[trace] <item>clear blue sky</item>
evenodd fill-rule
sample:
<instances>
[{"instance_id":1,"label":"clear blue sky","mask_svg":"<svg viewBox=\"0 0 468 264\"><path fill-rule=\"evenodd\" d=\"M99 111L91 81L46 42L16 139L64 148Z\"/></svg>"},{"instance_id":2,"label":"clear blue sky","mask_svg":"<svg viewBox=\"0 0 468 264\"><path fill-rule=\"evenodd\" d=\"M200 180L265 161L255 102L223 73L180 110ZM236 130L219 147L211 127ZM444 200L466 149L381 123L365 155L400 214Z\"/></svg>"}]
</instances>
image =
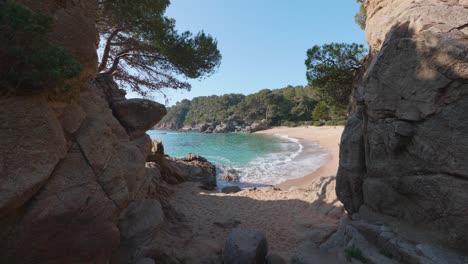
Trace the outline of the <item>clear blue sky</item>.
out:
<instances>
[{"instance_id":1,"label":"clear blue sky","mask_svg":"<svg viewBox=\"0 0 468 264\"><path fill-rule=\"evenodd\" d=\"M208 0L172 0L166 14L170 17L175 18L178 30L196 32L203 30L217 39L219 48L223 57L221 65L215 74L202 80L190 80L192 91L177 91L164 90L170 99L169 106L178 101L204 95L235 93L251 94L264 88L272 89L284 87L288 85L303 85L307 83L305 76L306 69L304 64L307 49L317 44L319 45L330 42L353 42L365 44L364 32L354 23L354 15L358 10L359 6L355 0ZM164 102L160 95L155 93L153 99Z\"/></svg>"}]
</instances>

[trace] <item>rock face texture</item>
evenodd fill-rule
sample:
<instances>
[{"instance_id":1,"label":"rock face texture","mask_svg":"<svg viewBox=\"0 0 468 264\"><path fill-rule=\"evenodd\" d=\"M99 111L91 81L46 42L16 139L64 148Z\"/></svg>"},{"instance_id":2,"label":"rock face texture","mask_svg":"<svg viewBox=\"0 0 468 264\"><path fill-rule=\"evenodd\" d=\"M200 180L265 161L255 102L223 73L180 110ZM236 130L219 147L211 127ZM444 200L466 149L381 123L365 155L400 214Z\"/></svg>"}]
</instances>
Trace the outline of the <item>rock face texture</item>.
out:
<instances>
[{"instance_id":1,"label":"rock face texture","mask_svg":"<svg viewBox=\"0 0 468 264\"><path fill-rule=\"evenodd\" d=\"M409 226L414 230L423 230L433 243L468 253L468 131L468 2L463 0L442 1L434 0L367 0L366 5L368 18L366 32L371 51L366 71L354 95L355 110L347 124L342 138L336 192L346 209L353 217L369 221L397 221ZM415 237L407 235L410 240Z\"/></svg>"},{"instance_id":2,"label":"rock face texture","mask_svg":"<svg viewBox=\"0 0 468 264\"><path fill-rule=\"evenodd\" d=\"M237 228L232 231L227 238L225 242L223 253L223 263L228 264L256 264L265 263L266 256L268 252L268 245L265 234L259 231L248 229L243 229Z\"/></svg>"},{"instance_id":3,"label":"rock face texture","mask_svg":"<svg viewBox=\"0 0 468 264\"><path fill-rule=\"evenodd\" d=\"M51 15L55 21L51 39L64 45L80 62L83 69L81 76L72 81L68 94L50 91L40 94L20 96L1 95L0 119L0 263L45 263L49 264L60 263L93 264L108 263L155 263L154 242L164 234L159 231L178 218L164 202L170 192L164 179L160 166L145 166L153 147L151 140L145 131L155 125L167 113L162 105L146 100L126 100L124 91L120 90L110 76L102 75L96 77L97 55L97 35L95 24L96 1L89 0L81 1L24 1L18 2ZM165 252L165 247L160 242L157 252Z\"/></svg>"}]
</instances>

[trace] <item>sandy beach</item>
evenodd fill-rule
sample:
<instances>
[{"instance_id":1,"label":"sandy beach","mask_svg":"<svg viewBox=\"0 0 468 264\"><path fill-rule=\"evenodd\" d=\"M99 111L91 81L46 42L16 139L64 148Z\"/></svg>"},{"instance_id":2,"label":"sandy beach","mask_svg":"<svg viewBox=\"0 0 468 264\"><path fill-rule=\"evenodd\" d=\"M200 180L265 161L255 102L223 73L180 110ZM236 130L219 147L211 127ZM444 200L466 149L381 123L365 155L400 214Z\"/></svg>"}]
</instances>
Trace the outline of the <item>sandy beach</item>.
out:
<instances>
[{"instance_id":1,"label":"sandy beach","mask_svg":"<svg viewBox=\"0 0 468 264\"><path fill-rule=\"evenodd\" d=\"M314 172L305 172L305 176L297 179L290 179L276 186L283 189L287 189L294 187L307 188L316 179L323 176L335 176L338 168L339 158L339 143L344 127L340 126L328 126L318 127L310 126L308 127L277 127L263 131L255 132L258 134L273 134L286 135L290 137L310 142L317 142L329 152L329 156L324 164Z\"/></svg>"},{"instance_id":2,"label":"sandy beach","mask_svg":"<svg viewBox=\"0 0 468 264\"><path fill-rule=\"evenodd\" d=\"M333 215L328 215L317 209L318 191L321 176L331 176L336 174L338 163L339 142L343 127L307 127L287 128L279 127L260 132L264 134L279 134L312 142L318 142L331 153L326 163L316 171L298 179L288 181L276 187L250 188L234 194L228 194L206 191L199 188L197 183L187 182L174 186L174 192L169 201L172 207L178 212L183 214L192 231L191 236L195 244L194 248L207 248L216 253L220 254L224 241L233 228L250 228L265 232L268 241L270 252L275 252L289 260L299 242L305 239L319 239L327 236L336 230L340 213ZM334 202L330 201L331 208L337 208L338 212L342 212L341 204ZM329 191L330 195L334 196L334 184ZM323 261L319 263L337 263L334 261ZM302 188L289 189L294 186Z\"/></svg>"}]
</instances>

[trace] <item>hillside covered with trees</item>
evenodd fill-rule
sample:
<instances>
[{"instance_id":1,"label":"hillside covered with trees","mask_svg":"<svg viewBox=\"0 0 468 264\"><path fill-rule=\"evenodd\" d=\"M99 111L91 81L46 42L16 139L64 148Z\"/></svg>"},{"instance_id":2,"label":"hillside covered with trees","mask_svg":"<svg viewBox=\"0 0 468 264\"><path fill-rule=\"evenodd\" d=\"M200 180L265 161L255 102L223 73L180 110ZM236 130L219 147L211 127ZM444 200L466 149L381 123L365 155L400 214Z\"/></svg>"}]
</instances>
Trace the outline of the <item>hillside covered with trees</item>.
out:
<instances>
[{"instance_id":1,"label":"hillside covered with trees","mask_svg":"<svg viewBox=\"0 0 468 264\"><path fill-rule=\"evenodd\" d=\"M307 69L306 74L308 85L304 86L288 86L284 88L271 90L267 89L246 96L242 94L231 94L196 97L191 101L184 100L169 108L167 116L157 125L156 129L177 130L193 130L209 133L240 132L251 132L264 129L270 126L325 125L342 125L347 116L351 93L364 62L366 50L363 45L342 43L329 43L321 46L315 45L307 51L305 63Z\"/></svg>"},{"instance_id":2,"label":"hillside covered with trees","mask_svg":"<svg viewBox=\"0 0 468 264\"><path fill-rule=\"evenodd\" d=\"M229 132L240 131L249 132L271 126L283 125L287 126L306 125L342 124L346 116L344 109L340 109L330 105L321 100L313 86L289 86L284 88L271 90L265 89L251 95L231 94L196 97L191 100L183 100L168 109L168 113L158 125L157 129L182 130L195 130L203 132Z\"/></svg>"}]
</instances>

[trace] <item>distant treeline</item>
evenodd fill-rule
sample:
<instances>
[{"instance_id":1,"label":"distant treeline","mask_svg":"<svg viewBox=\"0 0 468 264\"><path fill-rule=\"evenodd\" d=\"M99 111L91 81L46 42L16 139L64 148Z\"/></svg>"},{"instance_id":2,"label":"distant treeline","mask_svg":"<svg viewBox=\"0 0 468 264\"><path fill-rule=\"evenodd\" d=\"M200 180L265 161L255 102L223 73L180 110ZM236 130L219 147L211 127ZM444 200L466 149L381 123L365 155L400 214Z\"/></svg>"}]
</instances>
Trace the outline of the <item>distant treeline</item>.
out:
<instances>
[{"instance_id":1,"label":"distant treeline","mask_svg":"<svg viewBox=\"0 0 468 264\"><path fill-rule=\"evenodd\" d=\"M289 86L284 88L271 90L265 89L251 95L235 94L228 94L220 96L208 96L196 97L191 100L183 100L168 109L168 113L165 118L161 121L161 124L172 124L172 129L178 129L185 126L194 127L200 124L209 123L220 123L230 119L242 119L249 123L266 121L267 124L272 126L283 125L289 126L302 125L320 125L327 124L331 125L342 124L341 120L344 120L346 111L330 106L318 97L315 90L312 86Z\"/></svg>"}]
</instances>

